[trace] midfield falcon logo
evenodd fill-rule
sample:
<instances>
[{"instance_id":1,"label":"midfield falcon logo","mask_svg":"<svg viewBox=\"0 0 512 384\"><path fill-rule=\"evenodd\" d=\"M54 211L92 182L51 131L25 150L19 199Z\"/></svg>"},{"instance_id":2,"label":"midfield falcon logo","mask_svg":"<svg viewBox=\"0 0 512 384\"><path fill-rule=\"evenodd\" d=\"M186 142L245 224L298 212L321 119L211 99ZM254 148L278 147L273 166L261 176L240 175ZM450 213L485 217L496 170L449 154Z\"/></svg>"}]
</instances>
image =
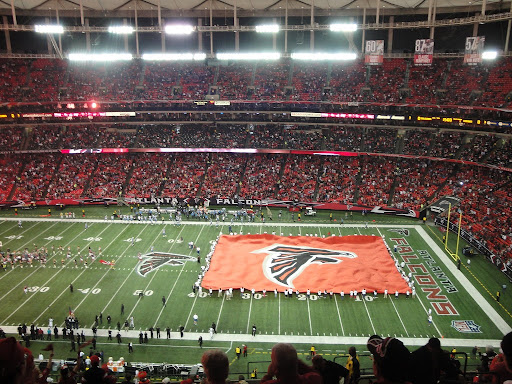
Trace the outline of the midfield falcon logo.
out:
<instances>
[{"instance_id":1,"label":"midfield falcon logo","mask_svg":"<svg viewBox=\"0 0 512 384\"><path fill-rule=\"evenodd\" d=\"M268 279L277 284L290 288L294 288L293 284L293 280L297 277L311 264L337 264L343 261L338 257L345 258L354 258L358 257L355 253L346 251L331 250L298 246L290 246L279 244L275 244L252 252L255 253L268 253L263 262L263 272Z\"/></svg>"},{"instance_id":2,"label":"midfield falcon logo","mask_svg":"<svg viewBox=\"0 0 512 384\"><path fill-rule=\"evenodd\" d=\"M164 265L178 266L183 264L188 261L195 261L198 259L190 256L171 253L159 252L152 252L142 256L142 259L137 266L137 273L143 277L144 277L149 273L159 268Z\"/></svg>"},{"instance_id":3,"label":"midfield falcon logo","mask_svg":"<svg viewBox=\"0 0 512 384\"><path fill-rule=\"evenodd\" d=\"M409 230L407 229L390 229L387 231L394 232L395 232L403 236L409 236Z\"/></svg>"}]
</instances>

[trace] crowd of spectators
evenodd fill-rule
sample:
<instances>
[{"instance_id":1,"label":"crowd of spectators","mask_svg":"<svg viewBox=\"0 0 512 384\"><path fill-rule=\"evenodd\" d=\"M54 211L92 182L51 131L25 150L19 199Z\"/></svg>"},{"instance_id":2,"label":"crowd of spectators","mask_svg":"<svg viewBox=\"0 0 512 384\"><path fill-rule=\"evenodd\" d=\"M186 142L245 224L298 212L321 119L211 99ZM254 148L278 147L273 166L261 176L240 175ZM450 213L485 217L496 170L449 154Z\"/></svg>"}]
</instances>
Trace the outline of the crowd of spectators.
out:
<instances>
[{"instance_id":1,"label":"crowd of spectators","mask_svg":"<svg viewBox=\"0 0 512 384\"><path fill-rule=\"evenodd\" d=\"M405 100L409 103L428 104L432 105L437 103L437 90L443 89L443 83L446 77L447 65L447 60L434 60L431 66L426 67L411 65L409 71L408 89L410 90L409 95Z\"/></svg>"},{"instance_id":2,"label":"crowd of spectators","mask_svg":"<svg viewBox=\"0 0 512 384\"><path fill-rule=\"evenodd\" d=\"M57 199L68 198L78 198L82 196L86 184L89 179L92 170L94 169L96 161L96 157L80 154L81 155L63 156L62 160L58 169L48 188L47 198L49 197Z\"/></svg>"},{"instance_id":3,"label":"crowd of spectators","mask_svg":"<svg viewBox=\"0 0 512 384\"><path fill-rule=\"evenodd\" d=\"M171 159L173 165L168 167L167 174L163 181L162 196L174 197L178 197L182 198L187 197L196 197L200 191L202 182L204 177L209 155L201 153L189 153L177 156Z\"/></svg>"},{"instance_id":4,"label":"crowd of spectators","mask_svg":"<svg viewBox=\"0 0 512 384\"><path fill-rule=\"evenodd\" d=\"M454 170L455 164L441 161L436 161L416 159L400 159L395 170L395 181L396 185L392 201L392 205L398 208L417 209L424 207L426 203L431 202L437 196L443 196L436 192L450 176Z\"/></svg>"},{"instance_id":5,"label":"crowd of spectators","mask_svg":"<svg viewBox=\"0 0 512 384\"><path fill-rule=\"evenodd\" d=\"M366 129L363 138L363 149L365 152L388 153L395 153L396 144L397 136L397 130L393 130L380 128L375 128L371 129Z\"/></svg>"},{"instance_id":6,"label":"crowd of spectators","mask_svg":"<svg viewBox=\"0 0 512 384\"><path fill-rule=\"evenodd\" d=\"M342 101L355 102L364 101L361 90L366 85L366 68L363 61L358 61L349 64L345 63L339 64L334 64L332 68L330 81L329 83L330 91L326 91L325 99L332 101Z\"/></svg>"},{"instance_id":7,"label":"crowd of spectators","mask_svg":"<svg viewBox=\"0 0 512 384\"><path fill-rule=\"evenodd\" d=\"M283 141L284 139L282 126L278 125L274 126L262 125L255 125L249 124L249 131L247 145L248 148L253 148L274 149L283 147Z\"/></svg>"},{"instance_id":8,"label":"crowd of spectators","mask_svg":"<svg viewBox=\"0 0 512 384\"><path fill-rule=\"evenodd\" d=\"M144 71L144 87L139 93L139 97L142 99L156 100L173 99L173 87L177 85L180 73L181 66L175 66L160 62L153 63L146 63Z\"/></svg>"},{"instance_id":9,"label":"crowd of spectators","mask_svg":"<svg viewBox=\"0 0 512 384\"><path fill-rule=\"evenodd\" d=\"M325 146L326 150L339 150L344 151L357 152L361 151L361 146L363 135L363 130L361 127L343 126L331 126L330 129L329 134L325 141Z\"/></svg>"},{"instance_id":10,"label":"crowd of spectators","mask_svg":"<svg viewBox=\"0 0 512 384\"><path fill-rule=\"evenodd\" d=\"M107 197L122 196L127 179L127 175L132 166L132 158L127 156L118 156L98 155L95 170L90 172L91 176L89 180L88 189L85 191L86 195L96 198Z\"/></svg>"},{"instance_id":11,"label":"crowd of spectators","mask_svg":"<svg viewBox=\"0 0 512 384\"><path fill-rule=\"evenodd\" d=\"M494 105L497 107L503 107L509 104L511 100L511 96L510 93L512 89L512 60L508 59L498 59L490 70L488 78L484 85L483 94L478 99L475 105L485 106Z\"/></svg>"},{"instance_id":12,"label":"crowd of spectators","mask_svg":"<svg viewBox=\"0 0 512 384\"><path fill-rule=\"evenodd\" d=\"M497 140L495 137L487 135L475 135L468 144L468 148L464 152L464 160L471 161L479 162L483 162L493 149Z\"/></svg>"},{"instance_id":13,"label":"crowd of spectators","mask_svg":"<svg viewBox=\"0 0 512 384\"><path fill-rule=\"evenodd\" d=\"M284 130L283 139L284 137L284 148L291 149L300 149L307 150L322 149L323 136L320 129L315 129L303 130L299 129L295 126L291 126Z\"/></svg>"},{"instance_id":14,"label":"crowd of spectators","mask_svg":"<svg viewBox=\"0 0 512 384\"><path fill-rule=\"evenodd\" d=\"M464 134L460 132L450 131L445 131L438 133L434 139L434 144L431 148L429 155L433 157L446 158L455 158L456 153L462 145Z\"/></svg>"},{"instance_id":15,"label":"crowd of spectators","mask_svg":"<svg viewBox=\"0 0 512 384\"><path fill-rule=\"evenodd\" d=\"M24 93L27 88L28 76L30 69L31 61L26 59L13 60L9 59L0 59L0 99L3 101L15 102L16 101L26 100Z\"/></svg>"},{"instance_id":16,"label":"crowd of spectators","mask_svg":"<svg viewBox=\"0 0 512 384\"><path fill-rule=\"evenodd\" d=\"M53 154L33 154L25 162L22 173L17 178L16 188L12 197L13 200L20 200L25 201L40 200L44 198L51 180L54 176L56 167L58 166L58 157L60 161L60 156Z\"/></svg>"},{"instance_id":17,"label":"crowd of spectators","mask_svg":"<svg viewBox=\"0 0 512 384\"><path fill-rule=\"evenodd\" d=\"M161 183L165 180L167 174L167 170L171 165L170 159L172 155L149 153L145 153L140 155L135 159L133 159L133 170L131 176L127 179L128 184L124 194L125 197L131 198L140 197L149 198L159 195Z\"/></svg>"},{"instance_id":18,"label":"crowd of spectators","mask_svg":"<svg viewBox=\"0 0 512 384\"><path fill-rule=\"evenodd\" d=\"M184 64L182 68L179 70L180 76L179 83L181 87L182 93L176 95L178 99L201 100L208 94L209 86L213 84L214 76L214 68L200 64Z\"/></svg>"},{"instance_id":19,"label":"crowd of spectators","mask_svg":"<svg viewBox=\"0 0 512 384\"><path fill-rule=\"evenodd\" d=\"M304 156L290 155L287 159L283 173L279 183L277 198L283 200L289 200L306 201L314 199L320 169L322 160L317 156L306 155Z\"/></svg>"},{"instance_id":20,"label":"crowd of spectators","mask_svg":"<svg viewBox=\"0 0 512 384\"><path fill-rule=\"evenodd\" d=\"M242 179L240 182L240 187L239 196L244 197L258 199L272 198L275 196L275 192L283 158L282 156L274 155L265 155L257 154L248 158L244 174Z\"/></svg>"},{"instance_id":21,"label":"crowd of spectators","mask_svg":"<svg viewBox=\"0 0 512 384\"><path fill-rule=\"evenodd\" d=\"M390 191L394 180L393 172L396 168L396 159L388 159L379 157L375 158L375 157L364 156L360 161L361 183L359 187L359 192L358 203L360 204L374 206L388 205Z\"/></svg>"},{"instance_id":22,"label":"crowd of spectators","mask_svg":"<svg viewBox=\"0 0 512 384\"><path fill-rule=\"evenodd\" d=\"M0 96L3 101L24 101L31 102L99 100L104 101L139 100L200 100L209 94L218 95L221 99L240 100L256 99L261 100L274 100L370 102L383 102L400 103L404 97L406 102L419 104L472 105L502 107L510 103L512 59L506 58L476 66L463 65L462 60L436 58L431 66L415 66L411 59L385 58L382 65L366 67L362 58L350 63L336 63L332 65L294 62L284 59L278 62L253 64L249 66L237 64L212 66L201 63L153 63L136 60L126 63L96 63L92 64L72 63L57 59L29 59L3 60L0 64L0 82L3 86Z\"/></svg>"},{"instance_id":23,"label":"crowd of spectators","mask_svg":"<svg viewBox=\"0 0 512 384\"><path fill-rule=\"evenodd\" d=\"M243 100L247 99L248 91L248 87L252 82L254 67L253 65L240 64L232 63L233 64L219 66L219 73L216 85L219 87L218 93L221 99L236 100Z\"/></svg>"},{"instance_id":24,"label":"crowd of spectators","mask_svg":"<svg viewBox=\"0 0 512 384\"><path fill-rule=\"evenodd\" d=\"M359 172L359 157L332 157L325 160L322 165L323 168L319 176L318 200L322 202L336 202L344 204L349 204L353 203L356 186L356 177Z\"/></svg>"},{"instance_id":25,"label":"crowd of spectators","mask_svg":"<svg viewBox=\"0 0 512 384\"><path fill-rule=\"evenodd\" d=\"M0 157L0 200L6 201L10 195L13 186L14 186L23 163L23 159L22 155L8 155Z\"/></svg>"},{"instance_id":26,"label":"crowd of spectators","mask_svg":"<svg viewBox=\"0 0 512 384\"><path fill-rule=\"evenodd\" d=\"M438 100L441 104L464 105L472 105L478 96L477 94L473 94L474 91L481 91L484 89L487 79L489 70L489 66L485 65L481 66L467 66L460 60L450 61L445 87L447 91Z\"/></svg>"},{"instance_id":27,"label":"crowd of spectators","mask_svg":"<svg viewBox=\"0 0 512 384\"><path fill-rule=\"evenodd\" d=\"M233 154L213 153L210 158L204 181L201 187L202 196L224 198L230 198L238 194L238 188L247 159L247 157L242 155Z\"/></svg>"},{"instance_id":28,"label":"crowd of spectators","mask_svg":"<svg viewBox=\"0 0 512 384\"><path fill-rule=\"evenodd\" d=\"M427 156L429 149L431 145L434 141L432 137L433 132L430 130L407 130L405 135L403 139L404 141L403 153L405 154L423 156Z\"/></svg>"},{"instance_id":29,"label":"crowd of spectators","mask_svg":"<svg viewBox=\"0 0 512 384\"><path fill-rule=\"evenodd\" d=\"M309 101L318 101L322 100L324 87L327 85L327 77L328 67L326 64L312 63L294 63L293 70L292 85L294 88L294 93L292 96L292 100Z\"/></svg>"},{"instance_id":30,"label":"crowd of spectators","mask_svg":"<svg viewBox=\"0 0 512 384\"><path fill-rule=\"evenodd\" d=\"M399 91L400 88L405 88L405 75L407 63L405 59L386 59L383 60L382 65L374 66L370 66L370 76L368 85L371 90L371 92L366 101L381 102L398 103L401 99Z\"/></svg>"},{"instance_id":31,"label":"crowd of spectators","mask_svg":"<svg viewBox=\"0 0 512 384\"><path fill-rule=\"evenodd\" d=\"M289 86L290 64L289 62L284 61L277 63L270 63L266 64L258 63L255 74L253 99L266 100L283 100L285 97L285 87Z\"/></svg>"},{"instance_id":32,"label":"crowd of spectators","mask_svg":"<svg viewBox=\"0 0 512 384\"><path fill-rule=\"evenodd\" d=\"M7 151L14 151L22 149L22 144L24 140L23 128L15 127L5 127L0 132L0 151L4 152Z\"/></svg>"},{"instance_id":33,"label":"crowd of spectators","mask_svg":"<svg viewBox=\"0 0 512 384\"><path fill-rule=\"evenodd\" d=\"M484 242L490 250L508 260L512 260L512 220L511 216L512 210L512 193L509 188L503 187L512 181L512 177L506 172L499 170L464 165L457 170L456 174L451 177L443 187L439 194L456 196L461 199L459 207L454 207L451 219L456 225L458 220L458 209L462 208L463 216L462 227L472 234L476 239Z\"/></svg>"}]
</instances>

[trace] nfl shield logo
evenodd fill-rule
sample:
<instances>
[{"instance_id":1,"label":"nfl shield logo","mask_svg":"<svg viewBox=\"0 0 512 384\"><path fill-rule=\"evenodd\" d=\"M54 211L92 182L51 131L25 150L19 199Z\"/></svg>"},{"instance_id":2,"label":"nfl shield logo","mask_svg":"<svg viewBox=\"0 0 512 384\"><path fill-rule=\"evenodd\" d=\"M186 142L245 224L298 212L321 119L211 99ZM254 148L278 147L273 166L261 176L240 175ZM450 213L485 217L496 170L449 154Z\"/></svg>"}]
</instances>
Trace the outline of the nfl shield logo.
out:
<instances>
[{"instance_id":1,"label":"nfl shield logo","mask_svg":"<svg viewBox=\"0 0 512 384\"><path fill-rule=\"evenodd\" d=\"M473 320L452 320L451 326L457 330L458 332L465 333L481 333L480 326L476 324Z\"/></svg>"}]
</instances>

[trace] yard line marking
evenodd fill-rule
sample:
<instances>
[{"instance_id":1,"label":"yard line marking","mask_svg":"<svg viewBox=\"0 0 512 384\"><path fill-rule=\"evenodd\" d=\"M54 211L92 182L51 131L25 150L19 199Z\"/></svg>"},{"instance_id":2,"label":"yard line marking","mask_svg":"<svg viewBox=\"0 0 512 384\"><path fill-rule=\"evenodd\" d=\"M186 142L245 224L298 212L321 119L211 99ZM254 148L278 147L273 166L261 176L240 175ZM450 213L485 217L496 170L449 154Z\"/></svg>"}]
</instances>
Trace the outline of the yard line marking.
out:
<instances>
[{"instance_id":1,"label":"yard line marking","mask_svg":"<svg viewBox=\"0 0 512 384\"><path fill-rule=\"evenodd\" d=\"M184 326L185 328L185 330L187 326L190 318L192 314L195 304L195 303L197 300L198 295L196 295L194 299L193 304L191 308L188 317L187 315L187 319Z\"/></svg>"},{"instance_id":2,"label":"yard line marking","mask_svg":"<svg viewBox=\"0 0 512 384\"><path fill-rule=\"evenodd\" d=\"M36 295L32 295L24 301L24 303L18 306L2 323L3 323L15 313L30 300ZM42 286L46 285L57 276L59 273L65 269L59 266L59 270L48 279ZM84 232L85 231L80 231L70 242L66 243L69 244ZM65 265L69 264L73 261L70 259ZM46 308L45 311L39 315L39 316L36 320L40 317L41 317L44 312L46 312ZM104 232L107 228L105 228L100 234ZM85 268L81 273L85 272ZM67 287L65 291L63 292L67 291ZM35 319L33 322L35 323ZM47 310L49 307L48 305Z\"/></svg>"},{"instance_id":3,"label":"yard line marking","mask_svg":"<svg viewBox=\"0 0 512 384\"><path fill-rule=\"evenodd\" d=\"M280 297L281 299L280 292L278 292L278 333L280 336L281 332L280 330L281 316L281 310L280 312L281 306L281 304Z\"/></svg>"},{"instance_id":4,"label":"yard line marking","mask_svg":"<svg viewBox=\"0 0 512 384\"><path fill-rule=\"evenodd\" d=\"M250 320L252 308L252 304L253 298L251 293L250 307L249 309L248 318L246 331L248 334L250 324Z\"/></svg>"},{"instance_id":5,"label":"yard line marking","mask_svg":"<svg viewBox=\"0 0 512 384\"><path fill-rule=\"evenodd\" d=\"M334 295L336 306L340 323L341 328L342 332L342 335L345 336L344 328L342 322L341 315L339 309L338 302L337 304L337 299L336 295Z\"/></svg>"},{"instance_id":6,"label":"yard line marking","mask_svg":"<svg viewBox=\"0 0 512 384\"><path fill-rule=\"evenodd\" d=\"M409 334L405 326L393 301L392 299L391 302L400 321L406 333L407 337L409 337ZM389 294L388 297L389 298L390 298ZM440 332L439 335L441 335ZM437 330L437 327L436 328Z\"/></svg>"},{"instance_id":7,"label":"yard line marking","mask_svg":"<svg viewBox=\"0 0 512 384\"><path fill-rule=\"evenodd\" d=\"M139 295L135 304L130 311L127 316L126 319L128 319L133 316L132 315L136 308L138 304L142 299L145 296L141 296ZM145 292L147 291L149 286L157 274L157 273L159 269L158 267L153 273L151 278L144 289L144 293ZM130 274L134 271L132 269L132 271ZM101 278L100 281L102 280Z\"/></svg>"},{"instance_id":8,"label":"yard line marking","mask_svg":"<svg viewBox=\"0 0 512 384\"><path fill-rule=\"evenodd\" d=\"M37 323L36 322L55 302L66 292L67 292L68 288L66 288L57 296L37 318L33 320L33 323ZM71 284L75 283L84 272L88 270L88 268L83 268L82 272L71 282ZM110 246L124 231L127 227L124 228L112 241L109 245ZM99 235L106 231L110 226L109 224L105 229L100 232ZM97 284L95 284L93 288L90 292L91 292L96 288ZM63 321L60 326L64 326L64 322ZM110 269L108 269L104 276L107 274ZM76 309L83 301L82 299L82 301L79 305L74 308ZM87 296L91 293L89 293L85 295ZM103 278L103 276L100 280L100 282ZM91 244L92 242L88 243ZM81 233L84 231L80 232Z\"/></svg>"},{"instance_id":9,"label":"yard line marking","mask_svg":"<svg viewBox=\"0 0 512 384\"><path fill-rule=\"evenodd\" d=\"M373 330L373 334L377 334L377 333L375 329L374 325L368 310L367 306L365 302L366 300L365 301L364 297L362 301L365 307L369 319Z\"/></svg>"},{"instance_id":10,"label":"yard line marking","mask_svg":"<svg viewBox=\"0 0 512 384\"><path fill-rule=\"evenodd\" d=\"M307 298L306 303L307 301L308 313L310 329L310 334L313 335L312 328L311 315L309 302L309 298Z\"/></svg>"},{"instance_id":11,"label":"yard line marking","mask_svg":"<svg viewBox=\"0 0 512 384\"><path fill-rule=\"evenodd\" d=\"M185 264L186 263L184 263L178 275L175 280L175 282L172 287L166 299L166 303L169 299L173 292L181 274L184 270ZM162 308L159 313L153 327L155 327L165 308L162 304ZM185 226L182 226L182 228L178 234L176 238L176 240L179 238ZM170 246L169 251L171 251L176 241ZM189 271L184 271L186 272L188 272Z\"/></svg>"},{"instance_id":12,"label":"yard line marking","mask_svg":"<svg viewBox=\"0 0 512 384\"><path fill-rule=\"evenodd\" d=\"M195 304L197 300L198 295L195 296L195 297L185 324L185 328L187 327L188 323L193 311ZM196 244L202 232L205 227L204 223L201 227L201 229L195 241ZM220 228L220 232L222 232L222 229L224 225L221 225ZM193 252L193 249L189 252L189 253Z\"/></svg>"},{"instance_id":13,"label":"yard line marking","mask_svg":"<svg viewBox=\"0 0 512 384\"><path fill-rule=\"evenodd\" d=\"M121 236L121 234L129 227L125 225L125 229L124 229L108 244L106 248L108 248L117 238ZM116 262L122 257L131 246L130 244L127 244L125 249L122 253L117 256ZM109 267L107 270L97 283L94 285L93 290L98 284L98 283L102 281L103 279L111 269ZM109 302L109 303L115 298L117 293L122 286L126 280L130 275L130 273L125 280L121 285L116 292L111 298ZM88 297L90 293L87 293L82 301L75 307L75 311ZM140 234L141 235L143 231L147 228L147 223L144 228L143 227L137 235L137 238ZM102 313L106 308L106 307L100 312ZM113 255L111 255L111 257L116 257ZM92 323L91 327L94 325Z\"/></svg>"},{"instance_id":14,"label":"yard line marking","mask_svg":"<svg viewBox=\"0 0 512 384\"><path fill-rule=\"evenodd\" d=\"M220 320L221 315L223 306L225 299L226 295L224 293L222 300L221 306L219 312L219 313L216 324L217 326L218 327Z\"/></svg>"},{"instance_id":15,"label":"yard line marking","mask_svg":"<svg viewBox=\"0 0 512 384\"><path fill-rule=\"evenodd\" d=\"M157 272L162 271L160 270L162 269L158 268L153 272L153 274L151 278L143 291L147 291L151 283L157 274ZM139 297L129 314L127 318L129 318L133 313L140 302L141 298L142 297ZM150 250L154 245L155 243L159 237L159 233L153 240L150 246ZM184 263L181 268L180 273L176 279L175 284L185 267L185 263ZM180 231L178 235L179 236L183 230L184 226ZM197 243L197 238L196 241ZM175 243L174 241L173 244ZM190 254L191 250L189 253ZM163 305L162 308L163 310Z\"/></svg>"},{"instance_id":16,"label":"yard line marking","mask_svg":"<svg viewBox=\"0 0 512 384\"><path fill-rule=\"evenodd\" d=\"M105 306L101 312L104 312L111 303L117 296L118 293L122 288L128 279L135 270L135 268L132 268L130 272L119 287L118 287L117 291L113 294L111 298ZM149 224L145 224L145 227L140 231L138 236L146 229ZM92 327L94 324L90 326ZM122 256L121 254L120 258ZM125 268L122 269L125 270Z\"/></svg>"}]
</instances>

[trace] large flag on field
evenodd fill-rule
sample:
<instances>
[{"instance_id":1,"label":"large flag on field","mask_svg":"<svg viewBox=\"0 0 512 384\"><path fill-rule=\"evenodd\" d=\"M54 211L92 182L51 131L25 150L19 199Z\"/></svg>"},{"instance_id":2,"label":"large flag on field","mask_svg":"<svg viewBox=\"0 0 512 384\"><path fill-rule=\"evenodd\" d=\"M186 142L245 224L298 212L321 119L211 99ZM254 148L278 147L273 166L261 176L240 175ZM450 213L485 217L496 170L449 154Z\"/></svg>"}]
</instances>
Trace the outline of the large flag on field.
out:
<instances>
[{"instance_id":1,"label":"large flag on field","mask_svg":"<svg viewBox=\"0 0 512 384\"><path fill-rule=\"evenodd\" d=\"M333 236L326 238L303 236L293 236L287 237L264 234L252 235L221 236L212 256L210 266L202 281L202 286L207 289L237 289L241 288L272 291L276 288L282 292L290 288L302 292L323 290L347 293L352 290L360 292L364 287L370 294L374 290L380 293L386 289L391 293L395 292L404 293L410 288L397 270L394 262L382 238L378 236Z\"/></svg>"}]
</instances>

